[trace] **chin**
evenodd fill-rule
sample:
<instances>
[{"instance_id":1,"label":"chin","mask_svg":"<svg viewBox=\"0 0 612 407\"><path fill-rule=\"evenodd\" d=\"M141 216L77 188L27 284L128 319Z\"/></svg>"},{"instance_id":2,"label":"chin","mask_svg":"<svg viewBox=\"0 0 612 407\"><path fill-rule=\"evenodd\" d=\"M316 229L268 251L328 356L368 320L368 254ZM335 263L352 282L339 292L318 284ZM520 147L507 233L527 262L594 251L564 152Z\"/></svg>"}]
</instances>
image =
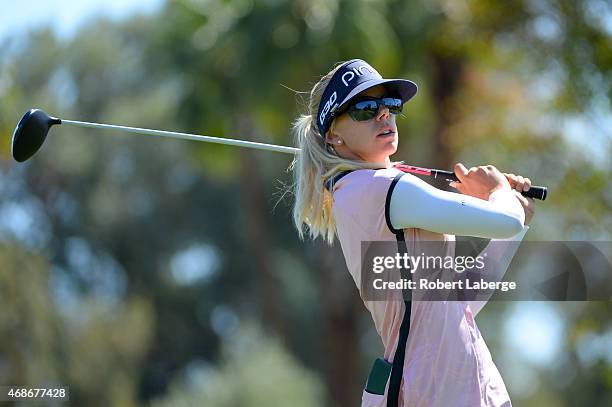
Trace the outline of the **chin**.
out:
<instances>
[{"instance_id":1,"label":"chin","mask_svg":"<svg viewBox=\"0 0 612 407\"><path fill-rule=\"evenodd\" d=\"M393 139L385 140L375 140L375 143L370 147L369 151L376 151L376 157L388 157L392 155L397 152L398 146L398 139L397 134ZM379 162L379 160L375 160L373 161Z\"/></svg>"},{"instance_id":2,"label":"chin","mask_svg":"<svg viewBox=\"0 0 612 407\"><path fill-rule=\"evenodd\" d=\"M397 152L398 146L398 139L396 136L396 138L385 145L385 153L389 155L391 155Z\"/></svg>"}]
</instances>

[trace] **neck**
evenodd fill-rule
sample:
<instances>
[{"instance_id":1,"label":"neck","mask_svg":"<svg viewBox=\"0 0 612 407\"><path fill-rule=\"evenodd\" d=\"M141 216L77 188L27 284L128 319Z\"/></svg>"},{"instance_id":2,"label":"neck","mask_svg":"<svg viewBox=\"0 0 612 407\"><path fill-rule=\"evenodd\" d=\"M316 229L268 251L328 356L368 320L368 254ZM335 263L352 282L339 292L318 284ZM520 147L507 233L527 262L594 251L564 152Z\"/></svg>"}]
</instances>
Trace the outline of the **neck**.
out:
<instances>
[{"instance_id":1,"label":"neck","mask_svg":"<svg viewBox=\"0 0 612 407\"><path fill-rule=\"evenodd\" d=\"M385 166L381 168L392 168L392 162L389 156L385 156L383 160L369 160L365 159L359 155L354 153L344 146L339 146L334 149L339 156L346 159L358 161L363 161L375 163L380 163Z\"/></svg>"}]
</instances>

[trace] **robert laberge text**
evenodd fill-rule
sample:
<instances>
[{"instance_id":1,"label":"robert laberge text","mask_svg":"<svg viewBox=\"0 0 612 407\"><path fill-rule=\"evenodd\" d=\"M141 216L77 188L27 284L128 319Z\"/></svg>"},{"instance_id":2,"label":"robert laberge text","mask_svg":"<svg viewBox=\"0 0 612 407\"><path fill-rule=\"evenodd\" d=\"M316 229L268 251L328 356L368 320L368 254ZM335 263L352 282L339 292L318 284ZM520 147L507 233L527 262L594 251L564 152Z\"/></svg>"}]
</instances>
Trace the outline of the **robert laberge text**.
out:
<instances>
[{"instance_id":1,"label":"robert laberge text","mask_svg":"<svg viewBox=\"0 0 612 407\"><path fill-rule=\"evenodd\" d=\"M402 279L395 281L388 282L381 279L375 279L372 284L376 290L403 290L407 289L412 290L416 289L425 290L499 290L504 291L515 290L517 286L516 282L487 281L483 279L473 281L469 279L454 281L444 281L423 279L419 279L418 283L409 279Z\"/></svg>"}]
</instances>

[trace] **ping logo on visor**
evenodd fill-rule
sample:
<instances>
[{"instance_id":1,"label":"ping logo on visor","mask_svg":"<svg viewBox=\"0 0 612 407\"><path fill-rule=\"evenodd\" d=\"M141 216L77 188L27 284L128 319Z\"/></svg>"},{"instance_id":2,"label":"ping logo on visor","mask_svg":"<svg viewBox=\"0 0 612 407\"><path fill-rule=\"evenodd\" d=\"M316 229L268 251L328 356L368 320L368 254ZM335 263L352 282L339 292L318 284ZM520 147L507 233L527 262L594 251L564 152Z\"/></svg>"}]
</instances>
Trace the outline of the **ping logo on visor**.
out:
<instances>
[{"instance_id":1,"label":"ping logo on visor","mask_svg":"<svg viewBox=\"0 0 612 407\"><path fill-rule=\"evenodd\" d=\"M366 62L360 59L354 59L346 62L337 69L323 93L317 114L317 126L322 136L327 132L333 119L336 110L362 91L377 85L383 84L388 90L400 95L403 104L417 93L417 85L410 81L402 79L385 79L371 66Z\"/></svg>"}]
</instances>

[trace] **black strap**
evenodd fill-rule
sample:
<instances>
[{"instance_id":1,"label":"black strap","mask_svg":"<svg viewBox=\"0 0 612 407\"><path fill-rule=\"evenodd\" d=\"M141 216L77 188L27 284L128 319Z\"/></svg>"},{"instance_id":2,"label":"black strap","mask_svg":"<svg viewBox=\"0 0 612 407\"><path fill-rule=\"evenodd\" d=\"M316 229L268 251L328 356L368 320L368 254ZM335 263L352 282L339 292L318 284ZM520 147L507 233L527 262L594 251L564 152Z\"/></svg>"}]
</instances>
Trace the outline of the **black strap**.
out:
<instances>
[{"instance_id":1,"label":"black strap","mask_svg":"<svg viewBox=\"0 0 612 407\"><path fill-rule=\"evenodd\" d=\"M341 172L340 172L330 177L326 180L324 184L327 190L331 192L333 187L341 178L355 170L346 170ZM393 228L389 226L393 233L396 233ZM403 164L403 161L402 161L397 164ZM387 221L387 224L390 225L389 221ZM395 165L394 168L398 168ZM401 172L401 167L400 170Z\"/></svg>"},{"instance_id":2,"label":"black strap","mask_svg":"<svg viewBox=\"0 0 612 407\"><path fill-rule=\"evenodd\" d=\"M328 191L333 192L332 187L343 177L353 171L354 170L347 170L336 174L328 179L327 180L324 185Z\"/></svg>"},{"instance_id":3,"label":"black strap","mask_svg":"<svg viewBox=\"0 0 612 407\"><path fill-rule=\"evenodd\" d=\"M406 346L410 328L411 304L410 291L404 291L404 299L405 309L400 328L398 343L393 360L392 368L387 399L387 407L397 407L399 400L399 393L401 385ZM395 236L398 244L398 250L400 254L408 253L403 230L394 228L391 223L390 218L390 205L392 193L397 183L405 173L399 173L393 179L387 192L385 203L385 219L388 227ZM331 192L334 185L343 177L353 171L347 170L334 175L325 182L325 187ZM402 278L411 278L410 270L406 270L402 269Z\"/></svg>"},{"instance_id":4,"label":"black strap","mask_svg":"<svg viewBox=\"0 0 612 407\"><path fill-rule=\"evenodd\" d=\"M404 297L405 311L401 323L397 347L393 358L393 362L387 398L387 407L397 407L399 402L399 395L403 373L403 368L405 356L405 351L410 329L411 303L411 298L406 299L409 292L404 291ZM394 228L390 220L390 205L392 193L397 183L404 173L399 173L393 180L387 193L385 204L385 218L387 225L391 232L395 234L398 246L399 253L408 253L403 230ZM410 270L402 270L408 274L401 277L410 278L411 276Z\"/></svg>"}]
</instances>

